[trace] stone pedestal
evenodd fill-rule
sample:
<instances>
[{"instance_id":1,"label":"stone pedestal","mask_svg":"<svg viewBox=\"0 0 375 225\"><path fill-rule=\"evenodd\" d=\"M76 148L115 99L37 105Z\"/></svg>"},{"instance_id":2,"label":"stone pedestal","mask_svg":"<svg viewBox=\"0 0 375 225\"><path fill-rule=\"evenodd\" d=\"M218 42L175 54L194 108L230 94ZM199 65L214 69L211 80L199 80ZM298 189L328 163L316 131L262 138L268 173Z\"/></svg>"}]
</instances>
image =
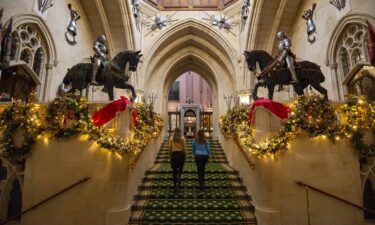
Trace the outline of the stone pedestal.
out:
<instances>
[{"instance_id":1,"label":"stone pedestal","mask_svg":"<svg viewBox=\"0 0 375 225\"><path fill-rule=\"evenodd\" d=\"M254 134L253 134L256 139L259 138L268 138L272 136L281 126L282 122L282 120L277 117L263 107L257 107L255 112L252 126L255 128Z\"/></svg>"},{"instance_id":2,"label":"stone pedestal","mask_svg":"<svg viewBox=\"0 0 375 225\"><path fill-rule=\"evenodd\" d=\"M116 116L113 122L113 127L115 131L115 134L123 138L127 139L131 137L132 131L134 127L134 125L132 117L132 111L128 106L125 111L119 112L116 113Z\"/></svg>"},{"instance_id":3,"label":"stone pedestal","mask_svg":"<svg viewBox=\"0 0 375 225\"><path fill-rule=\"evenodd\" d=\"M322 137L313 138L303 137L290 143L290 148L282 156L258 158L252 158L256 168L252 170L234 140L221 136L221 141L230 163L233 167L239 171L251 196L256 209L256 215L259 225L308 225L312 224L327 225L337 224L344 225L360 225L364 223L362 211L309 189L309 200L307 200L306 189L297 185L294 181L301 181L356 204L362 205L362 195L358 157L355 151L346 140L341 140L334 143ZM254 135L256 139L270 138L281 121L274 122L274 117L264 110L257 110L255 117L255 124L257 129Z\"/></svg>"}]
</instances>

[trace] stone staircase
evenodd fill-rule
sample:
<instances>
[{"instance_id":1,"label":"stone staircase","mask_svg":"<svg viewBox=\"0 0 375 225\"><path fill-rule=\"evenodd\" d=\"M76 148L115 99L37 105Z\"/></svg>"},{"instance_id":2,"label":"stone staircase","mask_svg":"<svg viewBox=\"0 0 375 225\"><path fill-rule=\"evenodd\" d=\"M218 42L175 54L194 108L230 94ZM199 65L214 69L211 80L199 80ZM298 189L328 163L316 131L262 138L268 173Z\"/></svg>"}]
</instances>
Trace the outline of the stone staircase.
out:
<instances>
[{"instance_id":1,"label":"stone staircase","mask_svg":"<svg viewBox=\"0 0 375 225\"><path fill-rule=\"evenodd\" d=\"M172 173L169 159L168 140L164 140L156 159L154 166L147 171L141 186L139 186L139 192L135 197L135 201L131 209L131 216L128 224L156 225L154 224L216 224L220 225L227 224L257 224L254 215L254 208L250 201L251 199L247 192L237 171L228 165L228 161L220 144L217 140L209 140L211 151L211 160L206 167L206 189L202 191L197 189L198 184L197 179L196 168L191 150L191 146L192 140L187 140L187 145L188 155L186 160L182 177L182 183L180 189L176 191L173 190Z\"/></svg>"}]
</instances>

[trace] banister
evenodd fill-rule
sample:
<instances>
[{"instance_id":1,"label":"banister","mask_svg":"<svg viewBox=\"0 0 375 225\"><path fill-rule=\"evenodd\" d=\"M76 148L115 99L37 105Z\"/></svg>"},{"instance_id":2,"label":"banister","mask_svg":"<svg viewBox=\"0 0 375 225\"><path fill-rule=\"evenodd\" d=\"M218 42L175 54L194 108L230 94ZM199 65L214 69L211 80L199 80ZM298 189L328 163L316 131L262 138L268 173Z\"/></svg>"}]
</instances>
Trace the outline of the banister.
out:
<instances>
[{"instance_id":1,"label":"banister","mask_svg":"<svg viewBox=\"0 0 375 225\"><path fill-rule=\"evenodd\" d=\"M252 169L255 169L255 165L251 160L248 154L247 155L245 151L242 147L239 142L239 141L238 137L234 137L226 134L222 128L223 127L219 126L221 131L223 135L226 139L234 139L236 144L245 158L246 160L249 164Z\"/></svg>"},{"instance_id":2,"label":"banister","mask_svg":"<svg viewBox=\"0 0 375 225\"><path fill-rule=\"evenodd\" d=\"M320 189L305 183L301 181L295 181L298 185L306 187L322 194L330 197L337 200L352 206L354 207L370 213L374 215L375 215L375 211L372 210L361 206L357 204L350 202L344 199L329 193Z\"/></svg>"},{"instance_id":3,"label":"banister","mask_svg":"<svg viewBox=\"0 0 375 225\"><path fill-rule=\"evenodd\" d=\"M9 218L4 221L1 222L0 225L4 225L18 217L36 208L45 203L58 196L75 187L85 182L91 178L89 177L85 177L79 181L56 193L38 203L37 203L32 206Z\"/></svg>"},{"instance_id":4,"label":"banister","mask_svg":"<svg viewBox=\"0 0 375 225\"><path fill-rule=\"evenodd\" d=\"M158 135L155 137L154 137L151 139L150 140L142 151L138 154L136 156L132 162L130 164L130 169L134 169L136 165L142 154L146 148L146 147L150 142L152 140L158 139L160 136L162 132L160 131Z\"/></svg>"}]
</instances>

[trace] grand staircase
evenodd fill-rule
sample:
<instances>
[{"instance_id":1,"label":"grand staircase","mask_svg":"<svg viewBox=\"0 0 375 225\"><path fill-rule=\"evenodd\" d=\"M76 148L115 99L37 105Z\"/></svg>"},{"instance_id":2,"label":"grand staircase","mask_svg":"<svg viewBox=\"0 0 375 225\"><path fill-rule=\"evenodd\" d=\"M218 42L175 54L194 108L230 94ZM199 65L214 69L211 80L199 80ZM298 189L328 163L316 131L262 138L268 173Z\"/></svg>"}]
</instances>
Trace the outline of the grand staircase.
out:
<instances>
[{"instance_id":1,"label":"grand staircase","mask_svg":"<svg viewBox=\"0 0 375 225\"><path fill-rule=\"evenodd\" d=\"M129 224L155 225L158 224L189 224L193 225L206 224L230 224L234 225L251 224L257 224L254 215L254 208L250 201L251 199L247 192L237 171L230 167L220 144L217 140L209 140L211 151L211 160L206 167L206 190L197 190L197 179L196 168L191 150L191 140L187 140L188 157L185 163L180 190L174 191L172 179L172 173L169 158L168 141L164 140L153 167L148 170L139 189L139 193L135 197L135 202L133 205Z\"/></svg>"}]
</instances>

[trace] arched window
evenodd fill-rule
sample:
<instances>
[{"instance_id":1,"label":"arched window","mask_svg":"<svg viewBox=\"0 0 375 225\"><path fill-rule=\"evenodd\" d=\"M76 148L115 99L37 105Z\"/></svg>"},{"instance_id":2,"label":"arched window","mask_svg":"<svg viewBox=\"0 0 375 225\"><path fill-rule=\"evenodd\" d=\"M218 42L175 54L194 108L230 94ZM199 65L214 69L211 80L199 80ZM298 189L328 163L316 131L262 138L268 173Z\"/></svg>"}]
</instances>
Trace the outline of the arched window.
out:
<instances>
[{"instance_id":1,"label":"arched window","mask_svg":"<svg viewBox=\"0 0 375 225\"><path fill-rule=\"evenodd\" d=\"M339 43L342 43L337 46L339 50L338 55L339 60L339 65L341 68L342 73L341 76L346 77L351 70L359 63L366 63L368 60L366 52L368 51L366 47L365 42L367 42L366 36L367 30L366 26L361 24L352 23L352 24L347 25L346 29L342 32L341 37Z\"/></svg>"},{"instance_id":2,"label":"arched window","mask_svg":"<svg viewBox=\"0 0 375 225\"><path fill-rule=\"evenodd\" d=\"M366 20L370 21L371 24L375 24L375 18L364 14L351 14L342 18L339 23L333 31L327 48L326 65L330 67L331 71L332 93L334 100L344 100L346 95L351 93L355 90L365 87L357 82L361 82L358 76L358 72L365 74L362 69L363 68L370 65L369 58L367 40L368 42L368 33ZM363 93L363 91L359 91L359 93Z\"/></svg>"},{"instance_id":3,"label":"arched window","mask_svg":"<svg viewBox=\"0 0 375 225\"><path fill-rule=\"evenodd\" d=\"M39 18L34 18L34 16L23 16L29 19L25 19L20 16L21 23L17 23L17 18L15 18L13 24L15 28L13 31L12 36L10 58L10 67L4 72L4 76L0 77L0 93L4 92L11 97L16 98L28 96L28 92L36 91L40 100L47 98L45 95L50 81L48 78L47 63L51 66L51 62L56 63L50 59L54 59L55 52L52 40L50 39L49 32L43 22L41 22Z\"/></svg>"},{"instance_id":4,"label":"arched window","mask_svg":"<svg viewBox=\"0 0 375 225\"><path fill-rule=\"evenodd\" d=\"M31 59L32 55L31 57L31 52L27 49L23 49L25 50L22 50L20 58L20 60L24 61L26 64L30 64Z\"/></svg>"},{"instance_id":5,"label":"arched window","mask_svg":"<svg viewBox=\"0 0 375 225\"><path fill-rule=\"evenodd\" d=\"M367 29L366 25L357 23L349 23L341 34L338 47L338 60L340 69L338 70L338 74L340 82L343 87L338 87L343 89L343 94L355 94L366 95L371 100L375 100L375 97L373 93L375 93L375 68L370 65L368 54L367 41Z\"/></svg>"},{"instance_id":6,"label":"arched window","mask_svg":"<svg viewBox=\"0 0 375 225\"><path fill-rule=\"evenodd\" d=\"M34 57L33 70L39 77L41 72L43 62L44 54L43 49L41 48L39 48L36 52Z\"/></svg>"},{"instance_id":7,"label":"arched window","mask_svg":"<svg viewBox=\"0 0 375 225\"><path fill-rule=\"evenodd\" d=\"M12 50L11 57L13 56L14 61L22 60L28 64L39 77L40 77L42 71L42 67L44 56L44 52L45 44L43 40L39 30L35 25L31 24L26 24L18 27L13 33ZM17 60L16 53L21 52L20 56ZM20 37L20 40L17 38Z\"/></svg>"},{"instance_id":8,"label":"arched window","mask_svg":"<svg viewBox=\"0 0 375 225\"><path fill-rule=\"evenodd\" d=\"M352 64L355 65L361 62L366 62L365 56L360 49L356 49L356 51L355 49L352 55Z\"/></svg>"},{"instance_id":9,"label":"arched window","mask_svg":"<svg viewBox=\"0 0 375 225\"><path fill-rule=\"evenodd\" d=\"M10 60L14 61L15 60L16 60L17 51L19 48L18 49L19 43L19 38L17 33L15 32L13 32L12 37L11 49Z\"/></svg>"},{"instance_id":10,"label":"arched window","mask_svg":"<svg viewBox=\"0 0 375 225\"><path fill-rule=\"evenodd\" d=\"M340 51L339 58L340 56L340 60L342 71L344 75L348 74L350 69L349 60L349 56L347 50L344 48L343 47Z\"/></svg>"}]
</instances>

